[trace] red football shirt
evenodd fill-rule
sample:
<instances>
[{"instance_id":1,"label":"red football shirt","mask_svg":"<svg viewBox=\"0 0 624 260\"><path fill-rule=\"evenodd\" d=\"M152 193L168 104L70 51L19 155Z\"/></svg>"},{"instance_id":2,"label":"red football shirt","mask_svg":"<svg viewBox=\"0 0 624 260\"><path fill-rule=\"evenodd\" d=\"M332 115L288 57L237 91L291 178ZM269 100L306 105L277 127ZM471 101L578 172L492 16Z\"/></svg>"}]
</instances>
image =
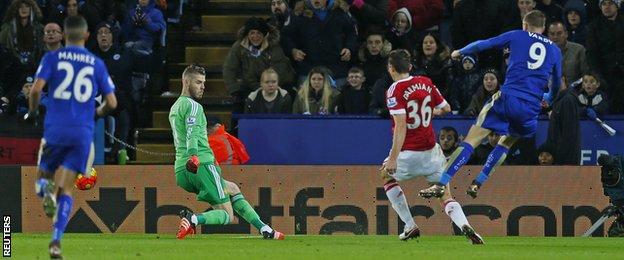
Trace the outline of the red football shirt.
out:
<instances>
[{"instance_id":1,"label":"red football shirt","mask_svg":"<svg viewBox=\"0 0 624 260\"><path fill-rule=\"evenodd\" d=\"M431 122L434 108L441 108L446 106L447 102L436 87L429 78L422 76L411 76L393 83L387 91L386 96L387 107L391 115L406 114L407 131L405 140L401 150L425 151L433 148L436 142L435 135Z\"/></svg>"}]
</instances>

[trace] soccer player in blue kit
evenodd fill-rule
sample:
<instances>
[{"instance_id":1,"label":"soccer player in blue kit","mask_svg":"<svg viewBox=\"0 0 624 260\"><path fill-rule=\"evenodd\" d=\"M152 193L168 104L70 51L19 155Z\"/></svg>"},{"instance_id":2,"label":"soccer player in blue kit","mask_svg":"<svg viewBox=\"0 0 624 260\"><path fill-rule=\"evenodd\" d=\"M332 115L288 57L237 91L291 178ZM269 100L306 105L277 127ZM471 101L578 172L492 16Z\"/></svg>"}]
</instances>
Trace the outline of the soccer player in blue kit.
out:
<instances>
[{"instance_id":1,"label":"soccer player in blue kit","mask_svg":"<svg viewBox=\"0 0 624 260\"><path fill-rule=\"evenodd\" d=\"M497 145L489 155L483 169L467 190L467 194L475 198L478 190L497 166L503 162L510 147L521 137L529 137L535 134L538 116L541 110L542 99L550 103L558 91L562 81L561 52L555 44L542 34L545 28L545 15L541 12L536 10L527 13L523 19L523 30L510 31L489 39L476 41L459 50L454 51L451 55L453 59L458 59L462 56L493 48L501 49L508 46L511 52L506 79L499 92L495 93L481 111L475 123L464 140L453 153L441 178L440 182L420 191L420 195L425 198L442 196L446 185L457 172L470 158L473 151L491 131L503 135ZM553 80L549 91L549 80Z\"/></svg>"},{"instance_id":2,"label":"soccer player in blue kit","mask_svg":"<svg viewBox=\"0 0 624 260\"><path fill-rule=\"evenodd\" d=\"M68 222L73 202L71 194L77 174L87 172L91 167L94 156L93 138L94 134L94 115L102 116L115 109L117 102L114 92L114 85L103 61L85 49L84 45L89 36L87 23L82 16L70 16L64 21L66 47L48 53L43 57L36 74L36 80L30 94L29 112L24 116L25 121L35 119L38 115L39 99L43 88L47 83L49 99L44 122L44 131L39 154L38 172L39 178L35 184L37 195L43 198L44 213L49 217L54 217L52 240L48 246L51 259L62 259L60 241ZM103 95L105 101L96 109L95 96L99 93ZM58 190L53 181L55 172L59 167Z\"/></svg>"}]
</instances>

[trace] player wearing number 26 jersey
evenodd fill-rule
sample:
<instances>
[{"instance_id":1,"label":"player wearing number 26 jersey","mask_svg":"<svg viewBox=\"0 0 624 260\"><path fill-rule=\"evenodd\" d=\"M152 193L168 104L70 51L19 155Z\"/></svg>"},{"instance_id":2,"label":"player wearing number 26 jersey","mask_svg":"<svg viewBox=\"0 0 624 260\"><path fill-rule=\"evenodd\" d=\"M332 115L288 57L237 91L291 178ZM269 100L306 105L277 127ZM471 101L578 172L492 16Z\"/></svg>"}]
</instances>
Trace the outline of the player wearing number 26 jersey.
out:
<instances>
[{"instance_id":1,"label":"player wearing number 26 jersey","mask_svg":"<svg viewBox=\"0 0 624 260\"><path fill-rule=\"evenodd\" d=\"M61 258L61 240L69 219L73 204L72 191L77 173L87 173L93 161L94 151L93 140L95 115L102 116L116 108L117 101L114 92L115 87L103 62L84 48L84 44L89 34L86 20L80 16L71 16L64 21L66 47L46 54L43 58L35 76L36 80L30 93L28 114L23 119L30 120L38 116L38 104L42 88L47 84L49 98L44 124L44 131L39 156L38 179L35 184L35 189L38 196L43 198L44 211L48 217L53 217L53 225L52 240L49 245L50 257L54 259ZM101 93L104 102L96 110L95 97ZM57 178L59 186L54 185L54 175L58 168L60 174Z\"/></svg>"}]
</instances>

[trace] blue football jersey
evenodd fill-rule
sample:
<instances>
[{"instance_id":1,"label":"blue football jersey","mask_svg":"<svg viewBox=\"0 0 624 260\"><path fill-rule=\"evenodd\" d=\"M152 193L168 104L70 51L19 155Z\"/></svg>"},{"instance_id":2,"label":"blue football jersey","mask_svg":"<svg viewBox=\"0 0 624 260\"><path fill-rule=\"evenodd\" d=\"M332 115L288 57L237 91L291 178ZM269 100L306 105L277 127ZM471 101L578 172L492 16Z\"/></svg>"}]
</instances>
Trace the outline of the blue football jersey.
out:
<instances>
[{"instance_id":1,"label":"blue football jersey","mask_svg":"<svg viewBox=\"0 0 624 260\"><path fill-rule=\"evenodd\" d=\"M104 96L114 91L115 87L103 61L82 47L70 46L46 54L43 58L36 73L36 78L47 81L49 99L44 124L44 137L47 143L65 145L90 144L93 138L94 118L96 105L95 98L98 93Z\"/></svg>"},{"instance_id":2,"label":"blue football jersey","mask_svg":"<svg viewBox=\"0 0 624 260\"><path fill-rule=\"evenodd\" d=\"M510 56L504 84L501 88L502 92L527 100L537 100L541 101L545 93L549 93L549 82L552 78L552 85L550 93L557 93L561 83L562 69L561 61L562 59L560 49L553 42L543 35L520 30L514 30L489 39L477 41L470 44L460 50L461 55L471 54L492 48L497 48L501 49L507 46L510 50Z\"/></svg>"}]
</instances>

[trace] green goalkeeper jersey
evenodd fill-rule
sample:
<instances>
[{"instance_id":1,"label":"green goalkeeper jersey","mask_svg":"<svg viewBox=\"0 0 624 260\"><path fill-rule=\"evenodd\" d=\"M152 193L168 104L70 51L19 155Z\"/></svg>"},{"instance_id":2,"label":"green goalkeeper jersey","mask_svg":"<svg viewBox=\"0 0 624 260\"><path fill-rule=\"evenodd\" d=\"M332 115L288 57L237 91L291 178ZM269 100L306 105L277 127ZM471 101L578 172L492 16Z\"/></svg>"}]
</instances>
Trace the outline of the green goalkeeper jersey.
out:
<instances>
[{"instance_id":1,"label":"green goalkeeper jersey","mask_svg":"<svg viewBox=\"0 0 624 260\"><path fill-rule=\"evenodd\" d=\"M207 132L207 124L202 105L197 102L190 97L186 96L180 96L172 106L169 113L169 121L171 126L176 153L175 170L177 172L185 170L186 163L190 155L196 154L199 158L200 163L205 164L214 164L215 160L213 152L209 146Z\"/></svg>"}]
</instances>

